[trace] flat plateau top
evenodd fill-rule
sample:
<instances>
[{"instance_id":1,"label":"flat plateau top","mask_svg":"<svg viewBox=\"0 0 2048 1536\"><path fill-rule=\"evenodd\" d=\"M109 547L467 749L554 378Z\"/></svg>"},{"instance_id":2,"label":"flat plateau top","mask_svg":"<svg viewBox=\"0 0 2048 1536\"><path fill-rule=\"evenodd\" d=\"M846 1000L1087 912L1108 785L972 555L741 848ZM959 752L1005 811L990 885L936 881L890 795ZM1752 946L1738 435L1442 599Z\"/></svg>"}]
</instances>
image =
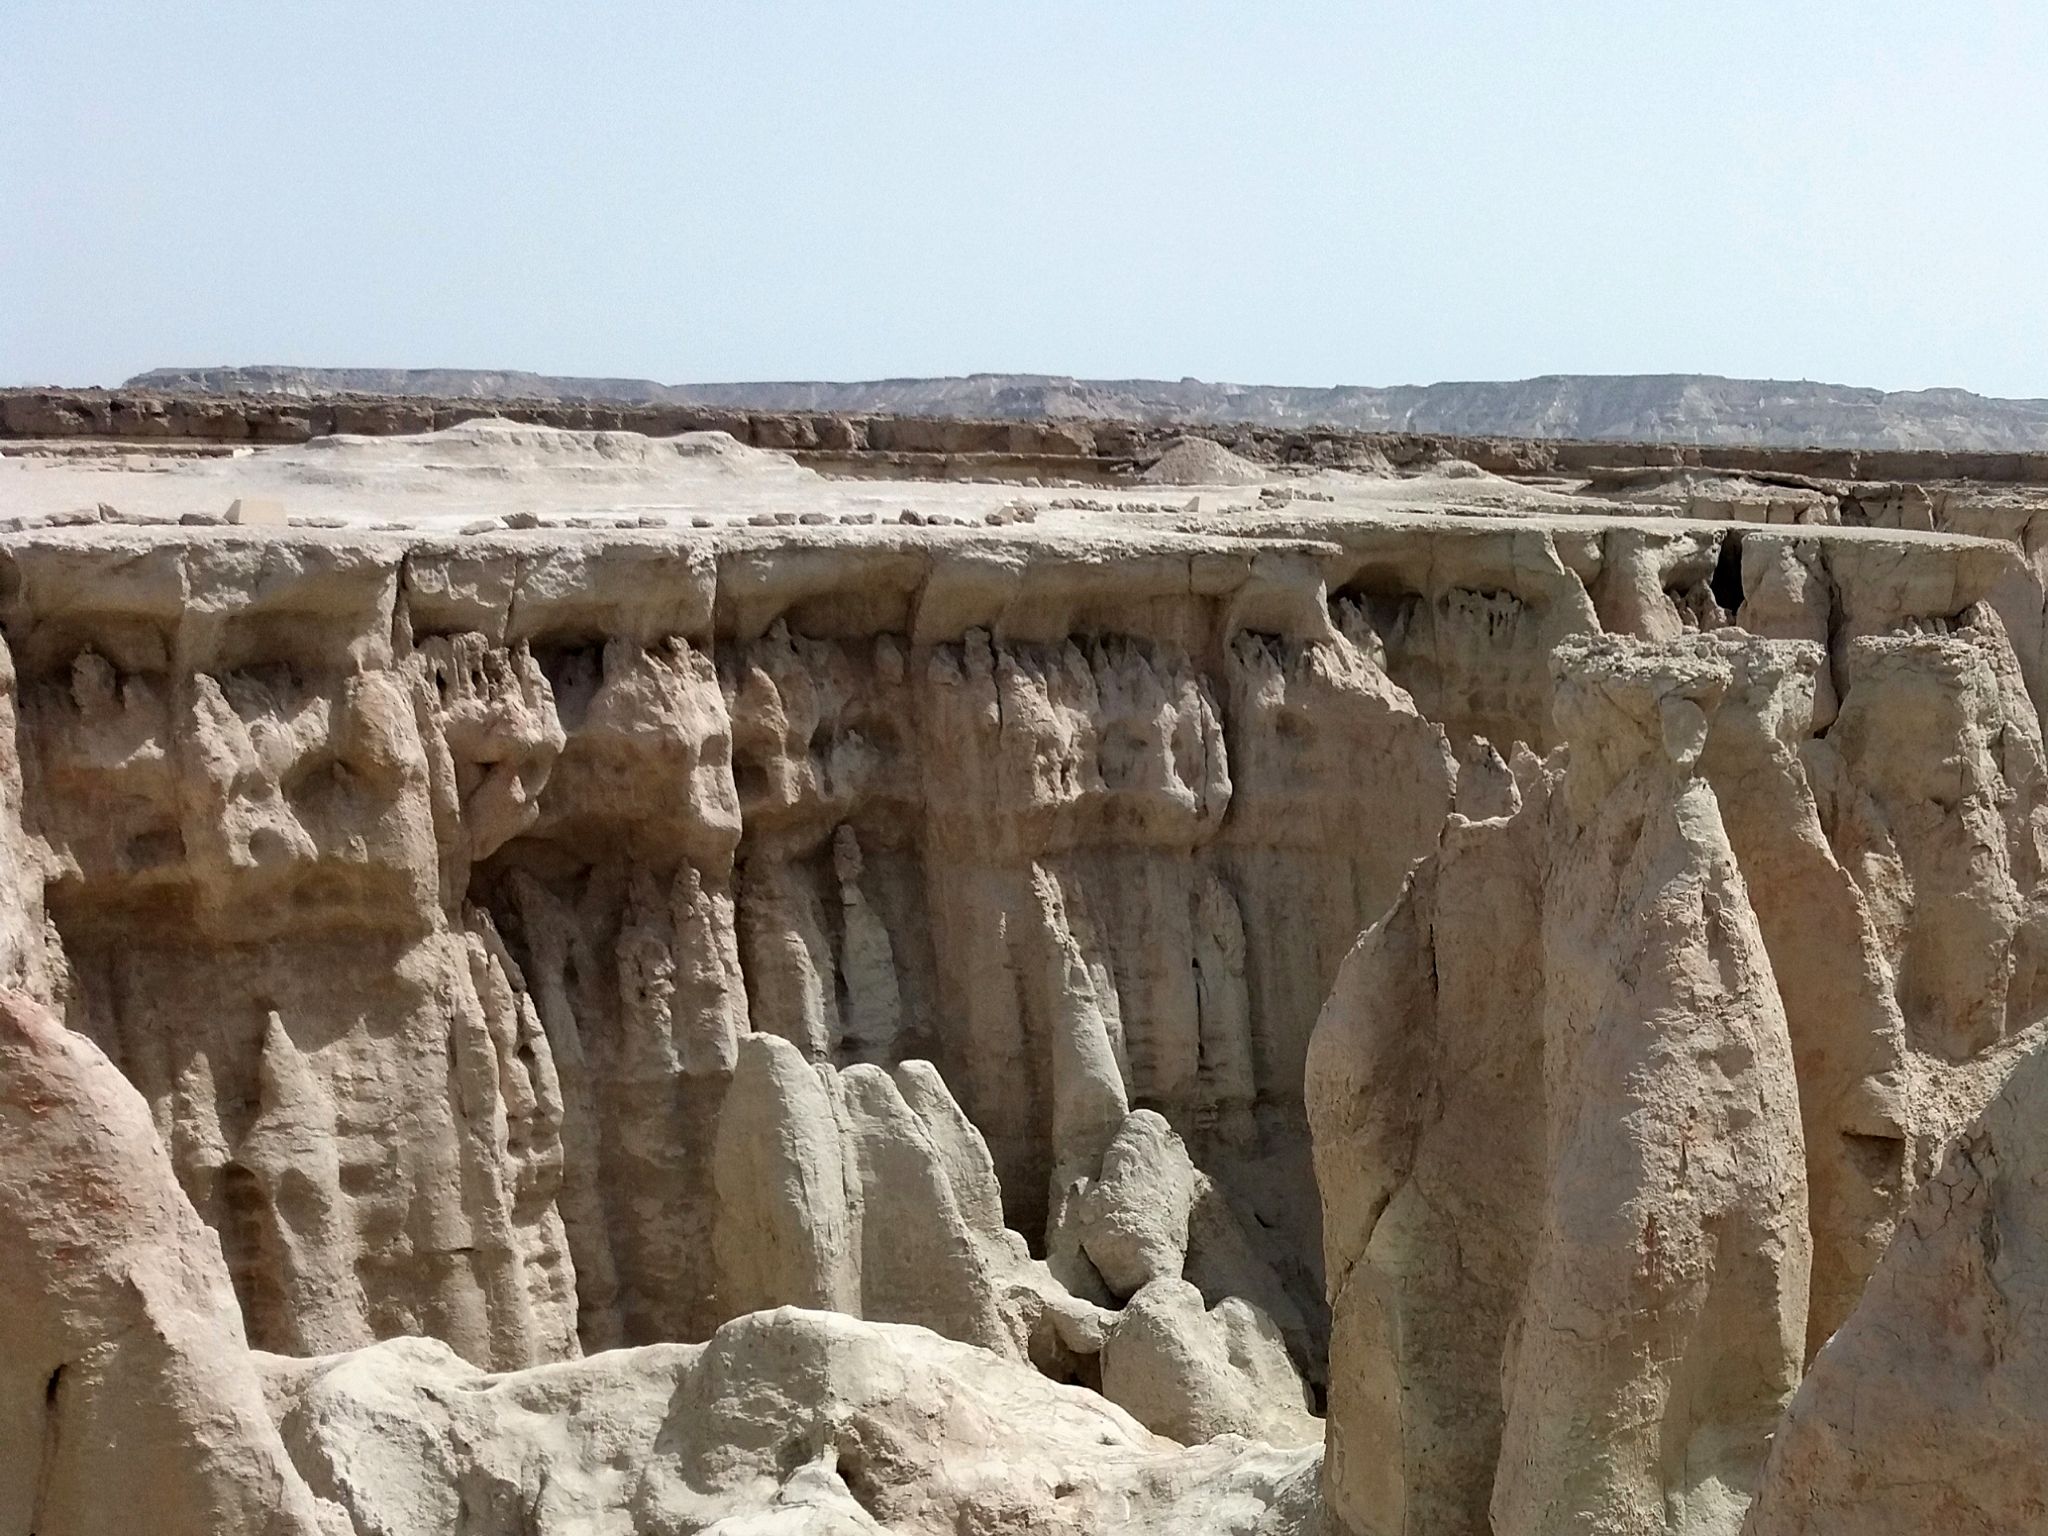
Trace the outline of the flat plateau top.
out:
<instances>
[{"instance_id":1,"label":"flat plateau top","mask_svg":"<svg viewBox=\"0 0 2048 1536\"><path fill-rule=\"evenodd\" d=\"M12 443L0 458L0 535L133 545L149 528L190 537L299 536L316 541L370 533L517 539L630 534L659 541L664 532L713 529L722 548L764 542L867 547L977 541L990 534L1052 548L1135 544L1170 547L1208 539L1321 540L1369 526L1471 528L1475 519L1559 530L1639 526L1673 532L1675 518L1781 524L1800 492L1724 477L1716 483L1717 510L1703 514L1682 479L1660 499L1616 499L1571 480L1515 481L1454 462L1413 474L1286 470L1221 455L1210 461L1230 483L1136 483L1119 487L931 480L837 479L804 468L782 453L743 446L719 432L665 438L530 426L488 420L410 437L327 437L304 444L209 451L137 452L137 444ZM1940 540L1949 535L1831 526L1829 537ZM271 523L236 528L227 521L237 501ZM2004 491L2021 516L2033 510L2027 492Z\"/></svg>"}]
</instances>

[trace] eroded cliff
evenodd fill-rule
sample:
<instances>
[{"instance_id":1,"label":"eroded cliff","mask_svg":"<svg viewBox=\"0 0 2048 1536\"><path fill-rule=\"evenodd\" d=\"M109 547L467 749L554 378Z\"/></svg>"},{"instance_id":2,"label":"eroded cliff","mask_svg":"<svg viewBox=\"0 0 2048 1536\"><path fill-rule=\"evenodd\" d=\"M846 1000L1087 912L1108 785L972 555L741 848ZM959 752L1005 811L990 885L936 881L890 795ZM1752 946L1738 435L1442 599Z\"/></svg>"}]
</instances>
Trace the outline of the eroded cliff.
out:
<instances>
[{"instance_id":1,"label":"eroded cliff","mask_svg":"<svg viewBox=\"0 0 2048 1536\"><path fill-rule=\"evenodd\" d=\"M1299 517L1268 511L1219 526L486 533L44 529L0 537L0 626L14 667L0 791L9 986L49 1004L133 1084L183 1198L217 1239L249 1346L300 1359L351 1350L382 1393L636 1348L589 1379L598 1394L685 1391L754 1328L780 1306L923 1327L1111 1399L1159 1435L1313 1443L1327 1388L1329 1512L1343 1531L1734 1531L1807 1360L1853 1310L1910 1200L2039 1034L2045 756L2028 681L2041 677L2042 588L2019 544L1907 532L1602 518ZM290 1456L331 1517L375 1522L331 1463L355 1378L281 1363L270 1374ZM607 1515L616 1530L697 1529L730 1512L692 1473ZM1286 1512L1295 1465L1237 1472ZM910 1512L893 1494L904 1529L949 1528L954 1502ZM454 1355L376 1347L421 1334Z\"/></svg>"}]
</instances>

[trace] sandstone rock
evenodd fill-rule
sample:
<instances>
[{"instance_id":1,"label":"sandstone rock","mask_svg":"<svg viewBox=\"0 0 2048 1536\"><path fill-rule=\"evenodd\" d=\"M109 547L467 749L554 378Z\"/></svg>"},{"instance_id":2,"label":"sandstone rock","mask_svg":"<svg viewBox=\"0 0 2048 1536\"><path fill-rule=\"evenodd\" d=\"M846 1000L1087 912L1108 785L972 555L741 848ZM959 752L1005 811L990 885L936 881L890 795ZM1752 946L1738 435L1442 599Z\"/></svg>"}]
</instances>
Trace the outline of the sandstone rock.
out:
<instances>
[{"instance_id":1,"label":"sandstone rock","mask_svg":"<svg viewBox=\"0 0 2048 1536\"><path fill-rule=\"evenodd\" d=\"M1052 1384L1028 1369L919 1330L788 1309L736 1319L702 1345L657 1345L509 1375L485 1376L429 1341L400 1340L338 1358L263 1361L284 1434L312 1483L343 1504L359 1529L422 1536L458 1525L484 1533L891 1532L949 1536L961 1530L1043 1529L1077 1533L1250 1531L1272 1536L1311 1536L1314 1516L1300 1494L1315 1453L1232 1441L1185 1449L1156 1437L1090 1392Z\"/></svg>"},{"instance_id":2,"label":"sandstone rock","mask_svg":"<svg viewBox=\"0 0 2048 1536\"><path fill-rule=\"evenodd\" d=\"M20 527L0 538L0 629L21 676L0 691L0 973L55 1006L137 1086L180 1186L219 1241L248 1337L288 1354L390 1359L371 1340L439 1338L441 1384L541 1373L611 1391L576 1355L709 1340L744 1310L794 1300L955 1333L980 1364L1121 1393L1189 1436L1258 1420L1303 1432L1301 1380L1330 1388L1333 1505L1354 1528L1648 1529L1729 1530L1800 1363L1851 1310L1903 1207L2041 1034L2040 582L2020 542L1839 528L1560 520L1290 502L1185 526L1053 516L1029 527L748 528L739 486L715 533L552 526L544 533ZM817 1477L753 1465L733 1520L802 1520ZM442 1510L446 1466L421 1449L422 1509ZM434 451L486 453L494 426Z\"/></svg>"},{"instance_id":3,"label":"sandstone rock","mask_svg":"<svg viewBox=\"0 0 2048 1536\"><path fill-rule=\"evenodd\" d=\"M1102 1388L1105 1395L1157 1432L1193 1445L1229 1433L1284 1446L1321 1443L1323 1425L1313 1417L1305 1388L1273 1323L1248 1304L1233 1297L1207 1310L1200 1292L1188 1282L1171 1277L1154 1280L1133 1296L1106 1335L1102 1348Z\"/></svg>"},{"instance_id":4,"label":"sandstone rock","mask_svg":"<svg viewBox=\"0 0 2048 1536\"><path fill-rule=\"evenodd\" d=\"M954 1195L948 1169L923 1121L909 1108L888 1074L872 1064L846 1068L839 1082L842 1125L852 1155L849 1175L861 1191L861 1315L888 1321L920 1322L943 1334L1005 1353L1021 1350L1004 1317L993 1267L1002 1243L972 1229Z\"/></svg>"},{"instance_id":5,"label":"sandstone rock","mask_svg":"<svg viewBox=\"0 0 2048 1536\"><path fill-rule=\"evenodd\" d=\"M145 643L104 656L87 646L31 690L49 728L32 770L47 807L39 822L66 891L56 925L69 931L69 1013L108 1047L148 1099L184 1188L222 1238L253 1337L282 1348L337 1349L389 1332L428 1328L481 1361L512 1365L573 1351L574 1298L558 1213L561 1111L547 1045L506 957L464 896L470 864L521 819L528 746L548 758L550 708L521 693L517 663L487 661L481 641L445 645L438 692L389 668L390 640L367 635L359 602L392 601L389 584L354 580L318 557L307 571L284 551L262 556L291 666L249 670L243 641L212 628L178 681L165 680ZM97 904L169 914L151 931L94 924ZM404 1264L383 1259L403 1235Z\"/></svg>"},{"instance_id":6,"label":"sandstone rock","mask_svg":"<svg viewBox=\"0 0 2048 1536\"><path fill-rule=\"evenodd\" d=\"M1000 1193L985 1145L928 1063L905 1063L894 1076L865 1063L842 1070L807 1064L795 1047L773 1035L755 1034L742 1039L737 1072L720 1113L715 1157L716 1243L722 1305L732 1314L786 1305L819 1306L878 1321L914 1323L1013 1358L1030 1358L1057 1374L1081 1369L1079 1361L1098 1352L1104 1321L1089 1300L1070 1295L1001 1222Z\"/></svg>"},{"instance_id":7,"label":"sandstone rock","mask_svg":"<svg viewBox=\"0 0 2048 1536\"><path fill-rule=\"evenodd\" d=\"M1505 1382L1507 1410L1492 1507L1495 1524L1529 1532L1573 1529L1733 1531L1740 1523L1776 1418L1797 1381L1803 1353L1809 1260L1804 1154L1790 1040L1769 961L1711 789L1696 765L1730 676L1725 665L1694 651L1584 642L1561 650L1559 711L1569 739L1581 744L1560 784L1544 919L1544 1074L1549 1123L1548 1196Z\"/></svg>"},{"instance_id":8,"label":"sandstone rock","mask_svg":"<svg viewBox=\"0 0 2048 1536\"><path fill-rule=\"evenodd\" d=\"M2021 1064L1979 1120L1964 1133L1914 1199L1855 1309L1816 1358L1776 1435L1758 1496L1744 1529L1748 1536L1854 1531L1875 1536L1940 1529L1975 1536L2040 1529L2048 1506L2048 1337L2038 1323L2048 1281L2048 1228L2039 1191L2048 1172L2048 1051L2038 1050Z\"/></svg>"},{"instance_id":9,"label":"sandstone rock","mask_svg":"<svg viewBox=\"0 0 2048 1536\"><path fill-rule=\"evenodd\" d=\"M1745 802L1746 842L1774 878L1798 874L1789 848L1815 849L1807 892L1774 890L1784 951L1797 963L1816 899L1836 898L1853 967L1856 908L1813 823L1767 799L1770 772L1798 780L1797 759L1770 733L1811 713L1767 642L1575 642L1559 650L1558 719L1573 747L1556 787L1532 762L1485 797L1514 807L1497 819L1449 818L1442 846L1350 958L1318 1026L1309 1079L1333 1311L1328 1501L1344 1530L1467 1529L1486 1522L1514 1530L1733 1530L1803 1357L1810 1243L1794 1044L1706 764ZM1852 1054L1884 1012L1848 1026L1814 1007L1815 1112L1838 1145L1842 1099L1879 1069ZM1881 1204L1832 1221L1862 1237L1886 1216ZM1715 722L1736 676L1744 678L1724 746Z\"/></svg>"},{"instance_id":10,"label":"sandstone rock","mask_svg":"<svg viewBox=\"0 0 2048 1536\"><path fill-rule=\"evenodd\" d=\"M791 1518L855 1530L941 1531L1053 1519L1070 1531L1247 1529L1248 1519L1275 1536L1309 1531L1313 1508L1301 1496L1314 1456L1237 1443L1185 1451L1154 1438L1094 1395L930 1333L787 1309L741 1318L703 1345L662 1345L491 1378L435 1340L402 1340L308 1360L255 1356L246 1348L219 1252L179 1190L138 1097L94 1048L21 998L0 1003L0 1273L12 1305L0 1314L0 1420L11 1446L40 1448L0 1463L0 1515L26 1531L107 1531L146 1506L153 1531L430 1532L458 1525L481 1532L728 1530ZM1233 1320L1220 1331L1243 1371L1272 1370L1256 1332ZM888 1080L866 1067L855 1071L855 1096ZM762 1036L771 1058L793 1059L789 1047Z\"/></svg>"},{"instance_id":11,"label":"sandstone rock","mask_svg":"<svg viewBox=\"0 0 2048 1536\"><path fill-rule=\"evenodd\" d=\"M1363 1532L1485 1530L1505 1412L1501 1383L1540 1234L1548 1163L1544 1078L1544 860L1550 780L1539 774L1516 810L1496 820L1449 819L1440 853L1420 866L1391 912L1360 940L1326 1002L1310 1052L1308 1088L1332 1312L1326 1493L1339 1530Z\"/></svg>"},{"instance_id":12,"label":"sandstone rock","mask_svg":"<svg viewBox=\"0 0 2048 1536\"><path fill-rule=\"evenodd\" d=\"M348 1200L342 1188L335 1102L274 1011L266 1027L259 1069L259 1102L256 1117L234 1151L238 1165L247 1170L261 1197L255 1208L267 1227L263 1246L277 1255L276 1298L280 1342L300 1354L369 1343L368 1308L353 1266L345 1261L351 1246L344 1232Z\"/></svg>"},{"instance_id":13,"label":"sandstone rock","mask_svg":"<svg viewBox=\"0 0 2048 1536\"><path fill-rule=\"evenodd\" d=\"M1917 1048L1959 1062L2008 1038L2012 1016L2034 1017L2033 997L2011 993L2038 985L2043 919L2038 895L2047 812L2040 733L2002 627L1991 617L1948 634L1926 632L1861 637L1847 643L1842 715L1827 738L1857 789L1834 796L1834 841L1884 921L1909 1038Z\"/></svg>"},{"instance_id":14,"label":"sandstone rock","mask_svg":"<svg viewBox=\"0 0 2048 1536\"><path fill-rule=\"evenodd\" d=\"M1179 1278L1187 1257L1189 1219L1195 1193L1196 1171L1183 1146L1163 1117L1142 1109L1130 1115L1103 1154L1100 1170L1081 1197L1077 1218L1082 1249L1115 1295L1127 1298L1156 1280Z\"/></svg>"},{"instance_id":15,"label":"sandstone rock","mask_svg":"<svg viewBox=\"0 0 2048 1536\"><path fill-rule=\"evenodd\" d=\"M97 1049L19 993L0 997L0 1322L0 1529L36 1533L107 1532L141 1522L170 1536L208 1536L227 1530L319 1535L322 1516L271 1425L218 1244L182 1196L141 1099Z\"/></svg>"},{"instance_id":16,"label":"sandstone rock","mask_svg":"<svg viewBox=\"0 0 2048 1536\"><path fill-rule=\"evenodd\" d=\"M283 502L274 498L239 498L230 504L224 518L229 524L264 527L283 527L289 520Z\"/></svg>"},{"instance_id":17,"label":"sandstone rock","mask_svg":"<svg viewBox=\"0 0 2048 1536\"><path fill-rule=\"evenodd\" d=\"M1909 1082L1902 1022L1873 907L1836 858L1819 820L1808 764L1825 748L1809 738L1817 690L1826 672L1824 652L1808 644L1738 640L1726 634L1719 653L1731 667L1731 686L1714 715L1700 767L1714 790L1771 962L1794 1054L1806 1151L1813 1258L1806 1351L1809 1358L1847 1314L1877 1261L1910 1188L1909 1139L1920 1113Z\"/></svg>"},{"instance_id":18,"label":"sandstone rock","mask_svg":"<svg viewBox=\"0 0 2048 1536\"><path fill-rule=\"evenodd\" d=\"M1189 1243L1184 1278L1195 1285L1212 1308L1231 1298L1242 1300L1271 1322L1285 1341L1293 1364L1315 1386L1327 1382L1324 1315L1301 1305L1272 1255L1270 1236L1254 1217L1247 1217L1216 1180L1198 1171L1189 1222Z\"/></svg>"},{"instance_id":19,"label":"sandstone rock","mask_svg":"<svg viewBox=\"0 0 2048 1536\"><path fill-rule=\"evenodd\" d=\"M737 1067L721 1114L714 1172L718 1196L716 1240L723 1295L734 1314L785 1304L860 1313L860 1256L852 1223L837 1106L830 1088L793 1048L770 1034L743 1039Z\"/></svg>"},{"instance_id":20,"label":"sandstone rock","mask_svg":"<svg viewBox=\"0 0 2048 1536\"><path fill-rule=\"evenodd\" d=\"M986 1143L948 1090L936 1069L928 1062L912 1060L897 1065L891 1074L907 1106L916 1114L928 1136L954 1202L969 1230L983 1237L1001 1238L1004 1233L1000 1186Z\"/></svg>"}]
</instances>

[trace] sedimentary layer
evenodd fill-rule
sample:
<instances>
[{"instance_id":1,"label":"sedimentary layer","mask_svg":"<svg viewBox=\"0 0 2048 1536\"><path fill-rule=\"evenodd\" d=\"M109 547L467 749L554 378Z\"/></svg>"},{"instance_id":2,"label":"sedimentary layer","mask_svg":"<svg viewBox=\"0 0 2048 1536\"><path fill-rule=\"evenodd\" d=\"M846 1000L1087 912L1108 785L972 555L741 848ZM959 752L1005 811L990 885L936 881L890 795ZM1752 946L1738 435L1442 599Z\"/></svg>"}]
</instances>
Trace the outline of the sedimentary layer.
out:
<instances>
[{"instance_id":1,"label":"sedimentary layer","mask_svg":"<svg viewBox=\"0 0 2048 1536\"><path fill-rule=\"evenodd\" d=\"M748 445L794 452L852 471L1115 477L1144 466L1186 432L1214 439L1263 462L1297 465L1422 467L1449 456L1501 474L1575 475L1615 468L1691 466L1740 473L1906 481L2048 482L2038 402L2002 402L2035 408L2016 431L1978 431L1966 420L1971 400L1922 398L1923 419L1900 430L1766 430L1760 421L1723 419L1709 431L1670 408L1628 412L1573 430L1541 401L1533 418L1479 412L1216 412L1158 409L1131 397L1101 399L1097 408L1049 411L1026 394L933 402L873 393L864 398L740 386L663 401L629 390L555 391L511 374L473 390L454 378L401 388L367 375L325 387L211 370L157 380L146 374L117 389L0 388L0 439L112 439L132 445L300 443L334 434L420 434L488 416L565 429L665 435L717 429Z\"/></svg>"}]
</instances>

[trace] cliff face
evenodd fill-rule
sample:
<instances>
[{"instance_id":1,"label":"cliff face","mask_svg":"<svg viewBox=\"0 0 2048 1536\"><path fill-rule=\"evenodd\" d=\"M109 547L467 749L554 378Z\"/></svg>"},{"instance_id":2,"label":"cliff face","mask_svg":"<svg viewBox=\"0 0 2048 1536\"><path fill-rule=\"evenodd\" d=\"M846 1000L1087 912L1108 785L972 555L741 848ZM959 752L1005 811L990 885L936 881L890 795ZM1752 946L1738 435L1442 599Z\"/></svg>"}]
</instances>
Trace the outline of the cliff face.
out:
<instances>
[{"instance_id":1,"label":"cliff face","mask_svg":"<svg viewBox=\"0 0 2048 1536\"><path fill-rule=\"evenodd\" d=\"M1986 398L1961 389L1886 391L1803 381L1734 379L1710 375L1555 375L1515 381L1459 381L1425 385L1308 387L1002 374L841 382L808 381L663 385L647 380L582 378L463 369L339 369L252 366L155 369L125 381L125 388L178 392L317 395L343 392L637 404L683 404L752 410L988 417L1027 420L1062 418L1337 427L1355 430L1660 442L1908 449L2039 451L2048 447L2048 401Z\"/></svg>"},{"instance_id":2,"label":"cliff face","mask_svg":"<svg viewBox=\"0 0 2048 1536\"><path fill-rule=\"evenodd\" d=\"M2041 1036L2042 744L2014 651L1993 605L1972 604L1953 617L1814 626L1831 645L1765 636L1797 628L1757 584L1736 617L1757 629L1569 639L1551 653L1561 752L1496 768L1496 793L1453 812L1437 847L1346 962L1317 1027L1308 1078L1333 1314L1328 1492L1336 1528L1349 1532L1460 1530L1734 1532L1742 1523L1784 1406L1817 1350L1840 1394L1853 1390L1835 1333L1854 1312L1915 1190ZM1801 1473L1779 1472L1773 1529L1849 1530L1848 1524L1789 1525ZM1842 550L1821 547L1836 598L1857 607ZM1827 1496L1850 1506L1838 1459ZM1806 1422L1846 1409L1821 1397Z\"/></svg>"},{"instance_id":3,"label":"cliff face","mask_svg":"<svg viewBox=\"0 0 2048 1536\"><path fill-rule=\"evenodd\" d=\"M1229 532L736 528L717 533L347 534L53 528L0 538L0 625L14 669L0 739L0 961L133 1085L138 1159L159 1158L225 1262L179 1261L209 1307L239 1302L205 1347L357 1362L272 1373L290 1459L321 1501L369 1520L343 1453L361 1404L501 1371L511 1398L548 1402L554 1365L605 1349L712 1342L706 1355L605 1357L576 1402L695 1392L743 1420L726 1362L743 1337L799 1379L882 1339L742 1316L790 1305L927 1328L1122 1405L1114 1435L1312 1441L1327 1386L1330 1511L1345 1531L1508 1530L1733 1531L1806 1361L1855 1307L1903 1210L2039 1033L2048 775L2028 679L2040 675L2041 586L2007 543L1859 530L1409 516L1238 521ZM681 1481L608 1529L695 1529L735 1507L702 1502L724 1474L664 1461ZM54 1371L97 1337L74 1319L28 1330ZM48 1370L0 1375L0 1423L26 1422ZM646 1425L662 1456L736 1456ZM790 1480L823 1444L759 1452ZM261 1477L279 1453L265 1426L239 1454ZM376 1348L406 1334L441 1340L449 1355ZM168 1398L206 1417L172 1358ZM474 1430L415 1404L454 1446Z\"/></svg>"},{"instance_id":4,"label":"cliff face","mask_svg":"<svg viewBox=\"0 0 2048 1536\"><path fill-rule=\"evenodd\" d=\"M222 1238L258 1347L305 1353L430 1332L478 1363L508 1368L603 1345L705 1337L747 1293L717 1262L712 1154L743 1037L770 1033L835 1068L932 1060L991 1150L1005 1218L1039 1250L1130 1108L1163 1114L1238 1222L1274 1230L1277 1277L1315 1352L1321 1289L1298 1084L1308 1031L1337 961L1436 835L1456 771L1447 740L1371 659L1378 635L1349 599L1328 610L1314 560L1178 546L1121 554L1012 547L710 550L658 540L492 546L222 539L189 543L47 538L14 551L25 827L45 872L68 1020L118 1061L149 1101L188 1196ZM1250 602L1265 630L1224 629L1225 611Z\"/></svg>"}]
</instances>

